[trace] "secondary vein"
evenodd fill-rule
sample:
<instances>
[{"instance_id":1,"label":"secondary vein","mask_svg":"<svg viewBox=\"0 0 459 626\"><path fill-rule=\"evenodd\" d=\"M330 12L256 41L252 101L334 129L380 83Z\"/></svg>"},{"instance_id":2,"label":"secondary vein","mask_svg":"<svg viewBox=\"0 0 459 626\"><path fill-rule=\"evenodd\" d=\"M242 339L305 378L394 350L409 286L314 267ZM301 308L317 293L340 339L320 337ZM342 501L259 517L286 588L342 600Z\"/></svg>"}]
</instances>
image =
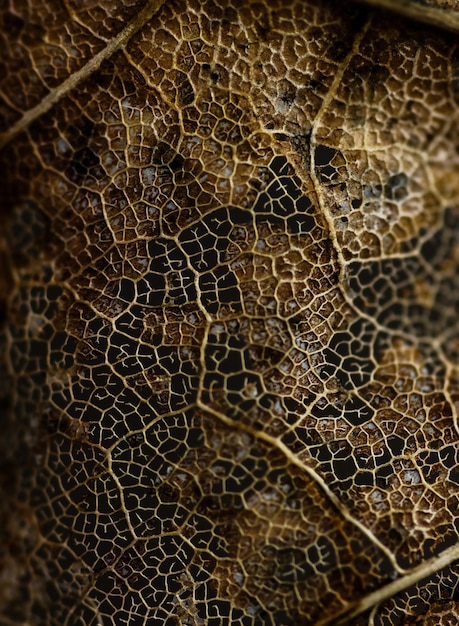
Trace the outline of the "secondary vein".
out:
<instances>
[{"instance_id":1,"label":"secondary vein","mask_svg":"<svg viewBox=\"0 0 459 626\"><path fill-rule=\"evenodd\" d=\"M48 94L34 107L26 112L9 130L4 133L0 134L0 150L33 122L53 107L57 102L74 88L82 81L89 77L93 72L97 70L103 61L107 59L115 52L125 45L135 33L147 23L160 8L164 4L165 0L149 0L143 8L136 16L120 33L110 40L103 50L102 50L86 63L81 69L74 73Z\"/></svg>"},{"instance_id":2,"label":"secondary vein","mask_svg":"<svg viewBox=\"0 0 459 626\"><path fill-rule=\"evenodd\" d=\"M357 602L351 604L336 615L319 623L318 626L343 626L349 623L349 620L358 616L380 603L387 600L400 593L424 579L428 578L448 566L459 560L459 543L446 549L438 555L426 561L413 569L403 576L369 594Z\"/></svg>"}]
</instances>

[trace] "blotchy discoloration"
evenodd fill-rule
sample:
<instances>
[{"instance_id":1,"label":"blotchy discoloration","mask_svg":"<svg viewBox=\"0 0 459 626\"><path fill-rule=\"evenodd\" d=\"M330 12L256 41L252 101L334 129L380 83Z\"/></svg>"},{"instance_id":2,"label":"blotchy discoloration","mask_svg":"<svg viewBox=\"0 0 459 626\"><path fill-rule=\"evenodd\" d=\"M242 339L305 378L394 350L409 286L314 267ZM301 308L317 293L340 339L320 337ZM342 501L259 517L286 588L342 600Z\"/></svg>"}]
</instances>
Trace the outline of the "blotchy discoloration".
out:
<instances>
[{"instance_id":1,"label":"blotchy discoloration","mask_svg":"<svg viewBox=\"0 0 459 626\"><path fill-rule=\"evenodd\" d=\"M458 484L459 329L458 322L459 113L455 85L456 43L451 37L350 4L238 0L194 2L169 2L96 70L11 141L2 153L7 198L4 245L11 280L4 281L7 310L2 357L6 375L4 425L8 438L2 460L8 493L1 513L19 521L6 523L1 565L0 608L7 624L90 626L117 624L276 626L331 624L346 612L366 615L349 618L348 625L417 623L420 612L446 622L455 609ZM85 60L120 31L117 4L105 8L64 5L70 18L27 48L28 28L11 31L11 51L23 45L31 54L22 79L30 87L43 45L73 28L88 32L79 49ZM78 68L62 69L58 44L41 93L21 87L24 103L5 107L6 125ZM379 607L359 604L382 588L394 590ZM16 67L10 61L3 93L13 102L17 90L9 86ZM124 7L134 21L140 7L133 2ZM442 554L451 555L437 573L433 564ZM39 3L34 9L37 21L47 15ZM423 562L429 565L429 579L421 583Z\"/></svg>"}]
</instances>

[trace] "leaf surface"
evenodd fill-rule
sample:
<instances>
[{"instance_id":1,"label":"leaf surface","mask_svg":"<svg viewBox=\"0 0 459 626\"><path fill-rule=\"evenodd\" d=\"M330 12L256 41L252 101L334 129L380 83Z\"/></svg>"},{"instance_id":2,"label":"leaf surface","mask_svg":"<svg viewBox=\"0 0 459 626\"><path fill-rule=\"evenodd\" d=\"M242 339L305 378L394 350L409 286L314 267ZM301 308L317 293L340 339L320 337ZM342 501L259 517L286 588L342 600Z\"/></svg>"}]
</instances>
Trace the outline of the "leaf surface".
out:
<instances>
[{"instance_id":1,"label":"leaf surface","mask_svg":"<svg viewBox=\"0 0 459 626\"><path fill-rule=\"evenodd\" d=\"M2 161L5 208L0 234L0 261L6 266L0 289L5 315L2 349L3 384L2 527L0 612L2 624L88 626L164 624L168 626L269 626L455 624L458 618L459 258L459 118L457 80L458 49L453 35L350 3L269 0L73 3L21 3L3 11L6 38L3 83Z\"/></svg>"}]
</instances>

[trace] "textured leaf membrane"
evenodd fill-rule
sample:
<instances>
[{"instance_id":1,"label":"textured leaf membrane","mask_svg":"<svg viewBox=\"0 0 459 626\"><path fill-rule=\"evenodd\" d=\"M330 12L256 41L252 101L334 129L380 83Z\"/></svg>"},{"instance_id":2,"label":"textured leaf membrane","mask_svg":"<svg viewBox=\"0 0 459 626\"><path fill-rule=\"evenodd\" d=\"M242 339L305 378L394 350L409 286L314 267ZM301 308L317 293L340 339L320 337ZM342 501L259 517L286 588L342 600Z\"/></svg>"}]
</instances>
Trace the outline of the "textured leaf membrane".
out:
<instances>
[{"instance_id":1,"label":"textured leaf membrane","mask_svg":"<svg viewBox=\"0 0 459 626\"><path fill-rule=\"evenodd\" d=\"M458 49L453 35L348 3L303 0L170 2L18 2L2 7L4 56L1 74L4 214L0 230L0 294L3 329L1 361L2 399L0 618L1 625L109 626L114 624L183 626L450 625L458 623L459 410L459 142ZM431 1L447 21L457 7Z\"/></svg>"}]
</instances>

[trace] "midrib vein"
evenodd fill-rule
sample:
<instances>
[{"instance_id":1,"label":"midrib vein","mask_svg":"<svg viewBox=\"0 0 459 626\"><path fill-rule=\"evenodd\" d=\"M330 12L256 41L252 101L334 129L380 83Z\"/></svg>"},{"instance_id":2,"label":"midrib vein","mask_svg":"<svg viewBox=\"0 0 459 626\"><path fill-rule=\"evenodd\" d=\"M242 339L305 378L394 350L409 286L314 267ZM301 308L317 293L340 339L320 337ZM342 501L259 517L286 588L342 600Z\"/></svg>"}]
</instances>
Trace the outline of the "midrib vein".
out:
<instances>
[{"instance_id":1,"label":"midrib vein","mask_svg":"<svg viewBox=\"0 0 459 626\"><path fill-rule=\"evenodd\" d=\"M143 8L127 26L107 44L103 50L102 50L91 59L79 70L70 76L46 96L34 107L26 112L9 130L4 133L0 134L0 149L6 145L15 137L24 130L33 122L53 107L58 101L99 68L102 62L107 59L115 52L125 45L134 34L147 23L160 8L164 4L165 0L149 0Z\"/></svg>"}]
</instances>

